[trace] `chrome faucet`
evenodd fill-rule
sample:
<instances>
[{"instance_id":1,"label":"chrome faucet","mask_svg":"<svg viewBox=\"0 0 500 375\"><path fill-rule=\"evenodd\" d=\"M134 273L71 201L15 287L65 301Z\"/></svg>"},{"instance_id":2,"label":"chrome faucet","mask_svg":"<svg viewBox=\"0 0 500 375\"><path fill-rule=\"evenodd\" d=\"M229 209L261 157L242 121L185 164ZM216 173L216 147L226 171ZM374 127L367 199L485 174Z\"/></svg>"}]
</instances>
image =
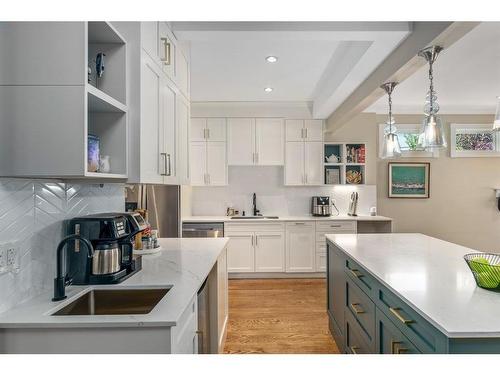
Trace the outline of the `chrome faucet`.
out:
<instances>
[{"instance_id":1,"label":"chrome faucet","mask_svg":"<svg viewBox=\"0 0 500 375\"><path fill-rule=\"evenodd\" d=\"M253 216L260 216L260 210L257 209L256 202L256 193L253 193Z\"/></svg>"},{"instance_id":2,"label":"chrome faucet","mask_svg":"<svg viewBox=\"0 0 500 375\"><path fill-rule=\"evenodd\" d=\"M67 243L72 240L77 240L83 243L87 249L87 257L92 258L94 254L94 249L91 243L88 239L84 238L77 234L74 234L64 238L59 244L56 251L57 261L57 270L56 277L54 280L54 296L51 301L58 301L62 300L66 298L65 287L73 281L69 278L67 274L63 276L63 251Z\"/></svg>"}]
</instances>

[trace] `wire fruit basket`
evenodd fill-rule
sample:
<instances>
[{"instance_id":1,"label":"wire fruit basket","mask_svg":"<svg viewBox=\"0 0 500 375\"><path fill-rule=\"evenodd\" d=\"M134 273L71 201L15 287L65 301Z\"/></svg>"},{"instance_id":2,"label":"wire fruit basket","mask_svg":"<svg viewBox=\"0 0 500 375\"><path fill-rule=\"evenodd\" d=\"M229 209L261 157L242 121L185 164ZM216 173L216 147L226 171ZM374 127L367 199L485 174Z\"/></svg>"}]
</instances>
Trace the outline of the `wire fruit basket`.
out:
<instances>
[{"instance_id":1,"label":"wire fruit basket","mask_svg":"<svg viewBox=\"0 0 500 375\"><path fill-rule=\"evenodd\" d=\"M500 291L500 254L484 253L472 253L464 255L464 259L471 270L475 279L477 285L482 288L490 290Z\"/></svg>"}]
</instances>

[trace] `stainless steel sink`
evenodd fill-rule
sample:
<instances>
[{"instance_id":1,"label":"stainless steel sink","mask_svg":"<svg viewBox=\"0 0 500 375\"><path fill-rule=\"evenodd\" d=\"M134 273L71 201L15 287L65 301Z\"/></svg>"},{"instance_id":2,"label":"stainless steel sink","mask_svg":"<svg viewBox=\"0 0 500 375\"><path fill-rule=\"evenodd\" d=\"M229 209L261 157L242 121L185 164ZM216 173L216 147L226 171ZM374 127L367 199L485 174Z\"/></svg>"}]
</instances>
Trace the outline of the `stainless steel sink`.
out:
<instances>
[{"instance_id":1,"label":"stainless steel sink","mask_svg":"<svg viewBox=\"0 0 500 375\"><path fill-rule=\"evenodd\" d=\"M160 288L148 289L136 288L134 289L95 289L88 292L69 304L52 314L57 316L66 315L123 315L148 314L160 301L171 288Z\"/></svg>"},{"instance_id":2,"label":"stainless steel sink","mask_svg":"<svg viewBox=\"0 0 500 375\"><path fill-rule=\"evenodd\" d=\"M277 216L235 216L230 218L233 220L244 220L261 219L279 219L279 217Z\"/></svg>"}]
</instances>

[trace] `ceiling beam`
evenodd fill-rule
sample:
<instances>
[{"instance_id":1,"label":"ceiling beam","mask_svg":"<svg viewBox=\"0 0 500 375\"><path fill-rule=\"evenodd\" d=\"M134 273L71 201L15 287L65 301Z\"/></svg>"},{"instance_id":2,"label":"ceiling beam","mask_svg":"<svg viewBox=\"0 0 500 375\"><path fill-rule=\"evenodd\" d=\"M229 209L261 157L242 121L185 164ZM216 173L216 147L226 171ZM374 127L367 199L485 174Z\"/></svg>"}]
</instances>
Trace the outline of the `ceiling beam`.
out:
<instances>
[{"instance_id":1,"label":"ceiling beam","mask_svg":"<svg viewBox=\"0 0 500 375\"><path fill-rule=\"evenodd\" d=\"M328 118L326 132L334 132L341 128L345 123L364 110L384 95L384 91L378 87L383 83L389 81L402 82L426 63L424 59L417 57L418 51L427 46L435 44L448 48L479 24L478 22L414 22L412 32L367 78L364 82L355 89L337 108Z\"/></svg>"}]
</instances>

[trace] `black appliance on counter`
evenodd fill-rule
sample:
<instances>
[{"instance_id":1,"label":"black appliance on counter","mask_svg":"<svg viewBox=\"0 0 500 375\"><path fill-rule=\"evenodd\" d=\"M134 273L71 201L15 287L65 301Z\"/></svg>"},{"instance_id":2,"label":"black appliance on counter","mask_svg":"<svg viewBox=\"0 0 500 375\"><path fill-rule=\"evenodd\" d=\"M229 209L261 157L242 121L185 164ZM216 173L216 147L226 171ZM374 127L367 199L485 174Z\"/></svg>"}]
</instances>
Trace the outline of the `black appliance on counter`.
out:
<instances>
[{"instance_id":1,"label":"black appliance on counter","mask_svg":"<svg viewBox=\"0 0 500 375\"><path fill-rule=\"evenodd\" d=\"M331 216L332 212L330 201L330 197L328 196L313 196L312 198L311 211L312 216L321 216L325 217L327 216Z\"/></svg>"},{"instance_id":2,"label":"black appliance on counter","mask_svg":"<svg viewBox=\"0 0 500 375\"><path fill-rule=\"evenodd\" d=\"M67 246L66 269L72 284L77 285L100 284L113 284L121 282L141 269L141 257L133 255L134 236L147 228L145 221L138 213L104 213L73 218L68 222L68 235L76 234L90 241L95 251L90 258L87 251L80 251L81 242L77 240L70 240Z\"/></svg>"}]
</instances>

